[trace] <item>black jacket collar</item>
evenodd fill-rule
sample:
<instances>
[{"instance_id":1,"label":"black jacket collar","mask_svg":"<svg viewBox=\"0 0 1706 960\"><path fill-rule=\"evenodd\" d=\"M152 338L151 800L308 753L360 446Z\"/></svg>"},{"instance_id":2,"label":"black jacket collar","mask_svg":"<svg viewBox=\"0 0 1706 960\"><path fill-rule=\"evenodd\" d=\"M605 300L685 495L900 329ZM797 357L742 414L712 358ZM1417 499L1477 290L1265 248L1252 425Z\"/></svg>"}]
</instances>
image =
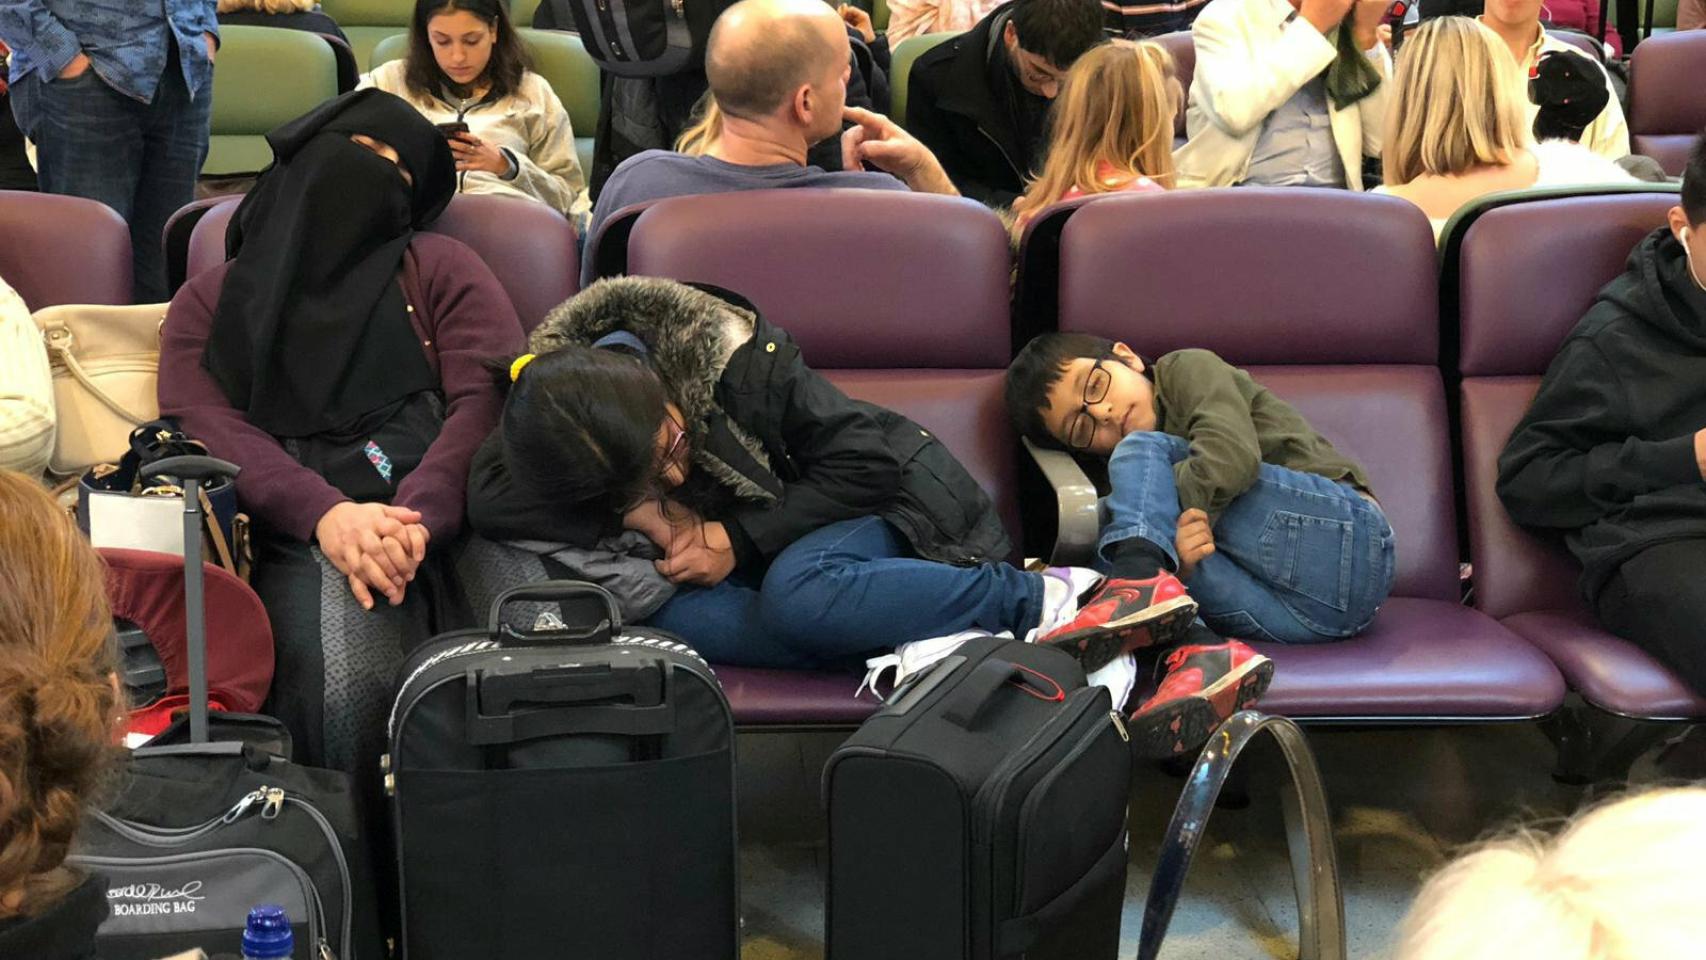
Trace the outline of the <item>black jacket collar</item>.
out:
<instances>
[{"instance_id":1,"label":"black jacket collar","mask_svg":"<svg viewBox=\"0 0 1706 960\"><path fill-rule=\"evenodd\" d=\"M108 914L106 878L91 874L80 884L45 912L36 915L0 920L0 957L36 960L96 960L95 933Z\"/></svg>"},{"instance_id":2,"label":"black jacket collar","mask_svg":"<svg viewBox=\"0 0 1706 960\"><path fill-rule=\"evenodd\" d=\"M981 131L993 139L1017 177L1023 178L1026 172L1019 167L1022 152L1007 100L1023 94L1022 90L1003 89L999 95L990 85L997 81L1011 88L1019 85L1002 46L1002 32L1011 15L1011 1L998 7L962 36L950 42L952 60L948 72L948 81L942 86L938 102L942 110L970 118ZM1003 70L991 70L991 58L1001 58Z\"/></svg>"}]
</instances>

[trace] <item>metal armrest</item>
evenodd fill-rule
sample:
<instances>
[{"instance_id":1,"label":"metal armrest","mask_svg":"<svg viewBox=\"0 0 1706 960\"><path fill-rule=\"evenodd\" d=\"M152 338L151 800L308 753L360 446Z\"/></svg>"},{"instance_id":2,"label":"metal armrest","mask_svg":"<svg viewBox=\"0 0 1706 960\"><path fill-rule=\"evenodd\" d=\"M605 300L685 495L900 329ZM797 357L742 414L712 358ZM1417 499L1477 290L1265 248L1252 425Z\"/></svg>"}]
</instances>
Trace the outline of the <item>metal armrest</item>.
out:
<instances>
[{"instance_id":1,"label":"metal armrest","mask_svg":"<svg viewBox=\"0 0 1706 960\"><path fill-rule=\"evenodd\" d=\"M1190 866L1203 837L1218 794L1243 749L1258 735L1270 735L1281 749L1290 782L1284 794L1283 810L1299 916L1299 960L1346 960L1344 914L1328 803L1318 769L1301 728L1288 719L1244 710L1230 717L1211 737L1193 767L1164 838L1143 918L1138 960L1154 960L1162 944Z\"/></svg>"},{"instance_id":2,"label":"metal armrest","mask_svg":"<svg viewBox=\"0 0 1706 960\"><path fill-rule=\"evenodd\" d=\"M1067 452L1040 448L1027 439L1022 439L1023 447L1041 471L1056 496L1058 515L1056 542L1050 555L1050 563L1057 565L1090 565L1094 558L1099 526L1096 489L1077 462Z\"/></svg>"}]
</instances>

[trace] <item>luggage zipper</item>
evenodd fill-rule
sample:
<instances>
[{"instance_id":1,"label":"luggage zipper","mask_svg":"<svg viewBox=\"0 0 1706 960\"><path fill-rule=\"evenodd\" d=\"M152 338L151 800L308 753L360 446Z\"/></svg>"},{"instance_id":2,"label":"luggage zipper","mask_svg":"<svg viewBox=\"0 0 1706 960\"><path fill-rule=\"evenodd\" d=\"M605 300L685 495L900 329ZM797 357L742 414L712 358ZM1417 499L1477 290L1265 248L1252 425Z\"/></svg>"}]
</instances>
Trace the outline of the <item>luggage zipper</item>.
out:
<instances>
[{"instance_id":1,"label":"luggage zipper","mask_svg":"<svg viewBox=\"0 0 1706 960\"><path fill-rule=\"evenodd\" d=\"M351 957L352 915L356 905L356 898L348 862L336 832L325 815L312 804L279 788L268 787L266 805L261 812L263 819L275 819L286 801L307 813L317 824L333 854L339 873L345 899L341 920L340 943L343 956ZM319 944L322 960L336 960L323 938Z\"/></svg>"},{"instance_id":2,"label":"luggage zipper","mask_svg":"<svg viewBox=\"0 0 1706 960\"><path fill-rule=\"evenodd\" d=\"M1051 744L1058 727L1069 728L1083 716L1082 709L1071 711L1063 709L1036 730L996 769L974 796L973 807L977 817L973 834L975 842L986 844L992 842L995 816L990 798L1000 796L1021 771ZM1040 742L1043 748L1036 749Z\"/></svg>"},{"instance_id":3,"label":"luggage zipper","mask_svg":"<svg viewBox=\"0 0 1706 960\"><path fill-rule=\"evenodd\" d=\"M413 669L398 687L398 696L394 701L387 723L387 742L394 741L397 723L403 706L403 694L427 671L447 661L502 648L500 643L488 639L459 644L437 652L429 656ZM609 641L613 645L650 647L694 658L709 670L709 665L700 654L685 644L658 638L616 636ZM389 777L390 771L389 753L381 758L382 768Z\"/></svg>"},{"instance_id":4,"label":"luggage zipper","mask_svg":"<svg viewBox=\"0 0 1706 960\"><path fill-rule=\"evenodd\" d=\"M1047 786L1074 764L1090 749L1102 732L1100 721L1092 724L1055 769L1041 779L1029 793L1021 807L1019 821L1021 835L1027 834ZM1020 855L1013 874L1019 879L1014 888L1014 899L1011 909L1016 917L1023 908L1025 896L1024 882L1026 875L1022 856L1024 848L1020 847L1017 851ZM1108 716L1122 740L1129 743L1129 735L1117 711L1110 710Z\"/></svg>"},{"instance_id":5,"label":"luggage zipper","mask_svg":"<svg viewBox=\"0 0 1706 960\"><path fill-rule=\"evenodd\" d=\"M241 855L256 856L280 863L296 879L310 904L313 914L310 918L310 932L316 943L320 960L337 960L325 938L326 924L323 901L311 878L299 865L280 854L263 848L245 847L233 847L219 850L152 857L123 857L99 855L76 855L74 859L81 865L112 868L143 865L168 865Z\"/></svg>"},{"instance_id":6,"label":"luggage zipper","mask_svg":"<svg viewBox=\"0 0 1706 960\"><path fill-rule=\"evenodd\" d=\"M303 811L316 823L333 853L347 904L343 912L340 942L343 954L349 956L355 895L348 863L336 833L327 819L314 805L277 787L263 786L246 794L221 816L188 828L160 828L141 825L116 818L102 811L91 811L97 820L122 837L143 845L169 848L192 842L241 819L259 803L261 819L269 821L275 820L286 802ZM323 956L331 956L329 947L322 939L321 947Z\"/></svg>"}]
</instances>

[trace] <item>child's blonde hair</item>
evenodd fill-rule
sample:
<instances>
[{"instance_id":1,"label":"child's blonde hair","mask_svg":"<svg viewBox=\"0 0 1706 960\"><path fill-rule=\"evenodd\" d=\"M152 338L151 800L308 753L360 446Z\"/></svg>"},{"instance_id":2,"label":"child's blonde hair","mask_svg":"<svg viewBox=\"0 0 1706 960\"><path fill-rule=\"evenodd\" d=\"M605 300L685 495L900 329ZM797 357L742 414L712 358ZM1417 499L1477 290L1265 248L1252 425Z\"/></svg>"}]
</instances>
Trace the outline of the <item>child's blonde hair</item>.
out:
<instances>
[{"instance_id":1,"label":"child's blonde hair","mask_svg":"<svg viewBox=\"0 0 1706 960\"><path fill-rule=\"evenodd\" d=\"M1174 185L1173 139L1178 98L1171 57L1164 48L1154 42L1118 40L1103 43L1083 54L1069 70L1061 93L1052 106L1052 135L1043 170L1031 183L1017 207L1030 215L1061 199L1069 190L1098 194L1113 189L1103 181L1098 169L1105 163L1123 171L1147 177L1168 188Z\"/></svg>"},{"instance_id":2,"label":"child's blonde hair","mask_svg":"<svg viewBox=\"0 0 1706 960\"><path fill-rule=\"evenodd\" d=\"M1453 862L1428 881L1401 927L1395 960L1656 960L1700 956L1706 948L1706 914L1699 902L1706 885L1706 788L1656 789L1597 808L1577 819L1553 840L1528 831L1483 846Z\"/></svg>"},{"instance_id":3,"label":"child's blonde hair","mask_svg":"<svg viewBox=\"0 0 1706 960\"><path fill-rule=\"evenodd\" d=\"M1489 29L1470 18L1453 16L1427 19L1405 41L1396 66L1384 140L1383 163L1384 184L1391 186L1403 185L1423 175L1445 176L1465 173L1478 166L1509 164L1531 143L1523 106L1527 93L1516 88L1518 69L1503 41Z\"/></svg>"}]
</instances>

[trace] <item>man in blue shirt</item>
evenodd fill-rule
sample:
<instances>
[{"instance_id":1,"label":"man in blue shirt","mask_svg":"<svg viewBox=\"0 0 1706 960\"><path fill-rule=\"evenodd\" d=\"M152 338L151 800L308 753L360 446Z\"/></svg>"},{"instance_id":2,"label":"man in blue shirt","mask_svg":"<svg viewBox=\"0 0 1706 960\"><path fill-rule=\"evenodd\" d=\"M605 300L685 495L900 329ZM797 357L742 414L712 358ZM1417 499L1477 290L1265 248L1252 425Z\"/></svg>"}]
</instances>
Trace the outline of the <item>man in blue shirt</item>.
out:
<instances>
[{"instance_id":1,"label":"man in blue shirt","mask_svg":"<svg viewBox=\"0 0 1706 960\"><path fill-rule=\"evenodd\" d=\"M116 3L91 0L0 0L0 37L12 50L9 68L13 112L21 130L37 144L37 175L42 191L90 198L107 204L129 223L133 247L133 287L136 303L158 302L167 298L161 234L168 216L193 198L195 182L207 150L217 25L215 0L128 0Z\"/></svg>"}]
</instances>

